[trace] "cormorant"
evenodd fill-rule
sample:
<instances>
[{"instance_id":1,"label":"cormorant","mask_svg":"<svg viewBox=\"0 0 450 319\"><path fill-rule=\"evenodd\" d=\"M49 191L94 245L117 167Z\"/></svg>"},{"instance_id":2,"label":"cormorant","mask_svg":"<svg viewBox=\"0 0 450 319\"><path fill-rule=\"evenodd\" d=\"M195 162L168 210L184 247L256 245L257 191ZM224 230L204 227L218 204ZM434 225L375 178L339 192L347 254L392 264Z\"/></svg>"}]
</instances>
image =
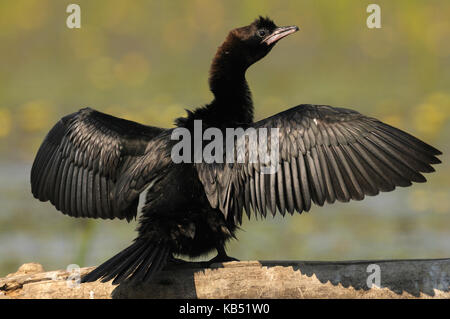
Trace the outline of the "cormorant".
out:
<instances>
[{"instance_id":1,"label":"cormorant","mask_svg":"<svg viewBox=\"0 0 450 319\"><path fill-rule=\"evenodd\" d=\"M130 220L136 217L140 193L146 192L145 204L141 212L137 237L132 244L85 276L83 282L114 279L113 284L125 280L146 281L150 279L178 254L194 257L206 254L216 249L218 254L211 262L236 260L226 255L225 243L234 236L245 211L249 219L251 212L264 218L268 214L309 211L313 203L320 206L337 201L362 200L367 194L371 196L426 180L421 173L433 172L432 164L440 163L440 151L407 133L371 117L365 116L353 110L322 105L303 104L254 123L252 98L245 77L246 69L268 54L279 40L297 31L297 26L278 27L268 18L260 17L249 25L230 31L225 41L218 49L211 66L209 84L214 97L212 103L188 112L187 116L176 120L176 128L194 129L195 120L201 120L203 129L215 127L224 132L229 128L278 128L279 158L275 172L265 174L262 161L238 163L175 163L171 157L171 151L176 142L171 137L174 130L148 126L115 117L87 108L64 117L49 131L38 152L31 171L32 194L41 201L49 201L64 214L75 217ZM245 145L245 153L258 146L259 140Z\"/></svg>"}]
</instances>

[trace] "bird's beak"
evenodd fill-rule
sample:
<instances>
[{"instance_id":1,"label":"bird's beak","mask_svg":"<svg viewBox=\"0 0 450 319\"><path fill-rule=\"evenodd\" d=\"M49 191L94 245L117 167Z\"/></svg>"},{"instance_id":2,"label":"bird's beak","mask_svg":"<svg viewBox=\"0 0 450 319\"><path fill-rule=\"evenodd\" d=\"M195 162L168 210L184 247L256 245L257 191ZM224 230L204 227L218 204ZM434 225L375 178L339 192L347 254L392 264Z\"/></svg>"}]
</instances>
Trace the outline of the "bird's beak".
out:
<instances>
[{"instance_id":1,"label":"bird's beak","mask_svg":"<svg viewBox=\"0 0 450 319\"><path fill-rule=\"evenodd\" d=\"M300 29L296 26L288 26L284 27L279 27L275 29L272 33L262 40L262 42L266 43L268 45L275 43L281 39L299 30Z\"/></svg>"}]
</instances>

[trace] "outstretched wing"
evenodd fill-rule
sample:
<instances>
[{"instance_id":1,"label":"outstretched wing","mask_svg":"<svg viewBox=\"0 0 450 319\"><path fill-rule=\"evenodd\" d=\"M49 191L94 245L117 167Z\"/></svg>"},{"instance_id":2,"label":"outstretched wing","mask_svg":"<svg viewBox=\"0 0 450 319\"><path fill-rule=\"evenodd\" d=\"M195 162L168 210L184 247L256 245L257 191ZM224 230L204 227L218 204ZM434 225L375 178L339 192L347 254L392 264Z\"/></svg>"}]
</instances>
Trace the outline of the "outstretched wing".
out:
<instances>
[{"instance_id":1,"label":"outstretched wing","mask_svg":"<svg viewBox=\"0 0 450 319\"><path fill-rule=\"evenodd\" d=\"M260 141L245 144L245 162L232 164L209 164L203 163L197 165L198 174L212 207L220 209L226 217L231 216L240 224L244 207L249 218L251 209L265 217L268 210L275 214L277 210L282 214L309 210L312 202L320 206L326 201L330 203L337 201L362 200L365 195L376 195L381 191L392 191L397 186L409 186L413 182L426 182L422 174L435 171L430 164L441 163L437 157L441 152L407 133L379 121L351 110L319 105L300 105L258 122L253 125L259 138L261 128L278 128L279 159L273 174L269 174L261 168L268 166L259 158L251 164L248 154L251 150L259 147Z\"/></svg>"},{"instance_id":2,"label":"outstretched wing","mask_svg":"<svg viewBox=\"0 0 450 319\"><path fill-rule=\"evenodd\" d=\"M146 126L130 121L114 117L91 109L85 108L75 113L65 116L50 131L41 145L33 164L31 172L31 186L33 195L41 201L49 201L59 210L65 214L76 217L87 217L109 219L117 218L129 220L136 215L138 200L135 195L126 205L122 203L117 203L116 186L123 172L131 169L138 164L143 165L148 164L148 170L157 170L159 163L145 163L148 154L158 140L156 137L164 133L164 129ZM122 191L129 193L133 185L122 185ZM140 176L144 178L151 176Z\"/></svg>"}]
</instances>

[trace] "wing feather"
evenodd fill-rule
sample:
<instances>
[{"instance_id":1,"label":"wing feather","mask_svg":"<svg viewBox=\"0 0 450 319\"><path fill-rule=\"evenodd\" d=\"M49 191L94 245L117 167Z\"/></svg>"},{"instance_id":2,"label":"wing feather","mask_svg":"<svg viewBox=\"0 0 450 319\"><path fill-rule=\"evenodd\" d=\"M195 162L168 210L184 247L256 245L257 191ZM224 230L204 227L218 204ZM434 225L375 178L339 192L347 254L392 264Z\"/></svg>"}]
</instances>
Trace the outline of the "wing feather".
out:
<instances>
[{"instance_id":1,"label":"wing feather","mask_svg":"<svg viewBox=\"0 0 450 319\"><path fill-rule=\"evenodd\" d=\"M219 197L222 191L215 186L230 183L240 186L228 195L230 201L237 202L243 201L248 215L251 209L265 217L269 208L274 215L277 209L284 216L286 211L290 213L310 210L312 201L318 205L323 205L325 201L332 203L336 201L362 200L366 195L373 196L381 192L392 191L398 186L408 186L415 182L424 182L426 178L421 174L435 171L431 165L441 163L436 156L442 154L439 150L403 131L352 110L321 105L301 105L252 124L256 130L278 128L278 141L279 163L272 163L277 168L273 174L263 174L261 169L262 163L246 163L242 165L223 166L235 172L226 174L230 178L225 180L219 170L208 179L204 178L204 171L208 171L208 164L197 166L198 175L206 190L216 192ZM246 154L251 153L249 147L258 147L258 145L247 145ZM242 207L229 215L242 214ZM211 207L218 207L215 202L210 200ZM229 213L221 209L225 216Z\"/></svg>"},{"instance_id":2,"label":"wing feather","mask_svg":"<svg viewBox=\"0 0 450 319\"><path fill-rule=\"evenodd\" d=\"M161 136L167 130L141 125L137 123L118 118L86 108L64 117L50 130L37 153L31 172L31 186L33 195L42 201L49 201L59 210L65 214L76 217L109 218L133 218L136 214L136 191L130 185L135 179L128 180L123 177L123 173L135 169L134 179L139 174L145 181L150 180L148 175L157 174L159 166L166 165L167 161L146 162L148 152L152 151L152 147L156 137ZM131 194L132 202L122 203L116 193L116 184L120 181L125 191L123 196ZM150 172L154 168L155 172L145 175L144 171Z\"/></svg>"}]
</instances>

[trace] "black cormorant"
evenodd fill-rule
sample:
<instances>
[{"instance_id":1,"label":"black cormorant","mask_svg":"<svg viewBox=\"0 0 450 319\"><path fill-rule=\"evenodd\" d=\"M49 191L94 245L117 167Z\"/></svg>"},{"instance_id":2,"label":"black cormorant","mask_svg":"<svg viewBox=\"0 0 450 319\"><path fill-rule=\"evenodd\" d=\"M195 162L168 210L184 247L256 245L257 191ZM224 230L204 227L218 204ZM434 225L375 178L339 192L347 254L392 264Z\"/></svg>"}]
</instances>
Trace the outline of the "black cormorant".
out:
<instances>
[{"instance_id":1,"label":"black cormorant","mask_svg":"<svg viewBox=\"0 0 450 319\"><path fill-rule=\"evenodd\" d=\"M441 163L437 157L441 152L411 135L371 117L365 116L353 110L322 105L300 105L254 123L252 98L245 77L247 68L265 56L279 40L299 29L295 26L278 27L270 19L260 17L250 25L232 30L217 51L212 63L209 82L215 100L176 120L176 127L194 130L194 120L202 120L202 130L213 127L225 132L227 128L278 128L279 160L273 174L267 174L262 169L265 164L259 161L239 163L175 163L171 157L172 148L178 142L171 138L174 129L157 128L118 118L87 108L63 117L48 133L37 154L31 172L32 194L41 201L49 201L64 214L75 217L131 220L136 217L140 193L147 192L139 223L138 236L130 246L98 267L83 278L83 282L114 279L113 284L126 280L147 281L178 254L194 257L206 254L216 249L219 254L210 262L235 260L225 254L225 244L235 233L245 211L249 218L252 211L260 216L308 211L313 203L320 206L337 201L362 200L367 194L371 196L426 180L421 173L433 172L432 164ZM245 153L258 146L259 140L255 143L246 143Z\"/></svg>"}]
</instances>

